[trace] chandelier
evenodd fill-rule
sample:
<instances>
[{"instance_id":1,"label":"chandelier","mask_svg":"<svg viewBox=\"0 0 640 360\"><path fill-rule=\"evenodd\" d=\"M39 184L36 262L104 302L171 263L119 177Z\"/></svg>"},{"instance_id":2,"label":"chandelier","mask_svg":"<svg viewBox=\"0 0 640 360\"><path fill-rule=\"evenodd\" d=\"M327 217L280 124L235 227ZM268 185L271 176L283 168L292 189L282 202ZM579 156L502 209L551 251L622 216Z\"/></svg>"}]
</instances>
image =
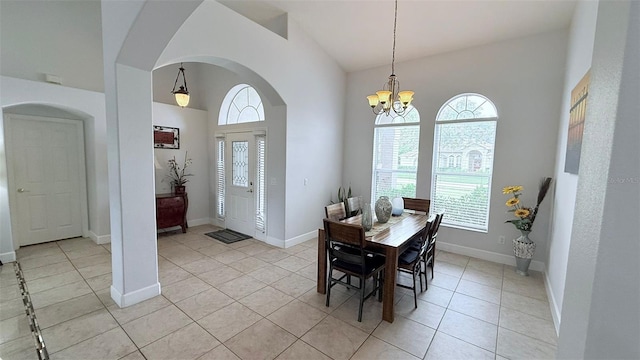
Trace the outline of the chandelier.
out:
<instances>
[{"instance_id":1,"label":"chandelier","mask_svg":"<svg viewBox=\"0 0 640 360\"><path fill-rule=\"evenodd\" d=\"M396 77L394 69L395 57L396 36L397 18L397 9L398 1L396 0L395 3L395 9L393 35L393 44L391 70L391 74L388 79L387 83L383 85L382 90L376 91L376 94L367 96L369 104L376 115L380 115L384 113L388 116L392 110L398 115L403 115L413 99L414 91L400 91L400 84Z\"/></svg>"},{"instance_id":2,"label":"chandelier","mask_svg":"<svg viewBox=\"0 0 640 360\"><path fill-rule=\"evenodd\" d=\"M174 85L173 89L171 93L174 94L176 101L179 106L183 108L187 106L189 102L190 98L186 82L186 78L184 73L184 69L181 63ZM176 91L176 85L177 85L180 74L182 74L183 80L183 85Z\"/></svg>"}]
</instances>

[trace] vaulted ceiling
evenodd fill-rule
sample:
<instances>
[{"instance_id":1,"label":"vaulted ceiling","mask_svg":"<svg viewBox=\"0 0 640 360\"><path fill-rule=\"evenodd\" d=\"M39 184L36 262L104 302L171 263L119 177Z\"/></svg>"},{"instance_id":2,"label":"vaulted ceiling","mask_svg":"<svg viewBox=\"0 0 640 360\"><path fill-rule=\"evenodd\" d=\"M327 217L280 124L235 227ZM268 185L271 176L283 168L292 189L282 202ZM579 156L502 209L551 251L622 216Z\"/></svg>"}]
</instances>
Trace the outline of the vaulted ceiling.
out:
<instances>
[{"instance_id":1,"label":"vaulted ceiling","mask_svg":"<svg viewBox=\"0 0 640 360\"><path fill-rule=\"evenodd\" d=\"M100 2L96 0L67 1L63 0L0 0L1 52L0 72L4 75L42 81L45 73L56 74L66 80L65 85L99 91L102 89L102 62ZM399 0L397 34L396 58L398 62L568 27L577 1L568 0ZM391 63L394 5L393 0L217 0L229 8L258 23L263 25L284 14L301 26L347 73Z\"/></svg>"}]
</instances>

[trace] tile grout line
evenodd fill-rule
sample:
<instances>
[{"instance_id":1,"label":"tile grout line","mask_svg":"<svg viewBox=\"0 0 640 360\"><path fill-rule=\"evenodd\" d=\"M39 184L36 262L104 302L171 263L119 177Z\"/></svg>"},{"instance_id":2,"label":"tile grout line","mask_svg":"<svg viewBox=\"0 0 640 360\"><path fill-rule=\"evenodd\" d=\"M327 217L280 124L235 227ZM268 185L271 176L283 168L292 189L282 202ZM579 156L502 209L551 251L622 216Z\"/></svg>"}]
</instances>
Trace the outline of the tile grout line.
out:
<instances>
[{"instance_id":1,"label":"tile grout line","mask_svg":"<svg viewBox=\"0 0 640 360\"><path fill-rule=\"evenodd\" d=\"M124 329L122 326L108 309L107 307L97 294L95 290L90 286L86 279L75 265L68 256L66 251L58 244L58 240L56 243L67 259L67 260L75 270L80 275L84 282L89 288L91 292L98 300L101 304L103 308L115 322L125 334L136 348L139 353L146 359L146 358L138 346ZM76 343L58 351L59 352L81 343L89 340L101 335L105 333L105 332L101 333L89 338ZM69 319L62 322L60 324L76 319L82 316L89 315L85 314L80 316ZM88 313L90 314L94 312L101 311L102 309ZM103 245L97 244L99 246L104 249ZM111 251L106 249L109 253L111 257ZM110 329L106 331L109 331L112 329ZM130 353L134 353L135 351ZM124 356L128 356L128 354Z\"/></svg>"}]
</instances>

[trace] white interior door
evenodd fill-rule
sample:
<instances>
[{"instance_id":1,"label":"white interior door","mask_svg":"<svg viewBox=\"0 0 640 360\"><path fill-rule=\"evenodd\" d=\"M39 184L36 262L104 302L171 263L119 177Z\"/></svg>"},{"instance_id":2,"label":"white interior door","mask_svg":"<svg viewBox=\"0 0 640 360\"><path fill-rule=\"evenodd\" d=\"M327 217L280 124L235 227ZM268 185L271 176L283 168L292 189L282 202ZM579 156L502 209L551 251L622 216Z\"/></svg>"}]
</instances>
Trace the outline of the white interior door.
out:
<instances>
[{"instance_id":1,"label":"white interior door","mask_svg":"<svg viewBox=\"0 0 640 360\"><path fill-rule=\"evenodd\" d=\"M255 172L255 137L252 132L244 132L242 133L231 133L226 135L225 168L230 170L226 172L226 196L225 203L227 204L225 222L227 228L247 235L254 236L255 230L255 200L254 196Z\"/></svg>"},{"instance_id":2,"label":"white interior door","mask_svg":"<svg viewBox=\"0 0 640 360\"><path fill-rule=\"evenodd\" d=\"M82 125L81 121L61 120L43 121L33 117L9 116L8 121L11 136L8 142L8 152L9 168L12 173L12 182L10 190L15 208L12 211L13 223L16 227L15 237L20 245L27 245L49 241L82 236L83 224L83 216L81 202L81 186L85 186L81 180L81 170L84 157L78 150L83 148Z\"/></svg>"}]
</instances>

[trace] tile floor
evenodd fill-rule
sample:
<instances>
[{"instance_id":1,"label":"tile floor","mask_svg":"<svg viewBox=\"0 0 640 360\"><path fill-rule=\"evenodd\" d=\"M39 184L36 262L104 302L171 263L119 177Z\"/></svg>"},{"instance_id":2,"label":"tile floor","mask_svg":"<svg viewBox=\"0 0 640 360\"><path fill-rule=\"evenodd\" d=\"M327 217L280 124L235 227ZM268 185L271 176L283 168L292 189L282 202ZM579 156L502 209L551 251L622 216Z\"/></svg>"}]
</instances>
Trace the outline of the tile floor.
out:
<instances>
[{"instance_id":1,"label":"tile floor","mask_svg":"<svg viewBox=\"0 0 640 360\"><path fill-rule=\"evenodd\" d=\"M160 234L158 239L159 269L162 295L124 309L118 308L110 298L109 289L111 282L109 245L97 245L88 239L73 239L20 248L18 254L46 344L52 359L415 359L545 359L554 357L557 342L541 273L534 273L529 277L519 277L511 267L441 251L436 256L435 276L426 292L419 294L418 309L414 309L412 292L398 288L395 323L381 322L382 305L372 298L366 301L362 323L357 322L358 301L355 292L336 286L331 299L331 308L324 307L325 297L315 292L317 248L315 239L287 249L279 249L251 239L227 245L202 235L216 229L210 226L190 228L187 234L171 233ZM0 269L0 356L4 359L35 359L36 355L21 301L12 264L5 264Z\"/></svg>"}]
</instances>

